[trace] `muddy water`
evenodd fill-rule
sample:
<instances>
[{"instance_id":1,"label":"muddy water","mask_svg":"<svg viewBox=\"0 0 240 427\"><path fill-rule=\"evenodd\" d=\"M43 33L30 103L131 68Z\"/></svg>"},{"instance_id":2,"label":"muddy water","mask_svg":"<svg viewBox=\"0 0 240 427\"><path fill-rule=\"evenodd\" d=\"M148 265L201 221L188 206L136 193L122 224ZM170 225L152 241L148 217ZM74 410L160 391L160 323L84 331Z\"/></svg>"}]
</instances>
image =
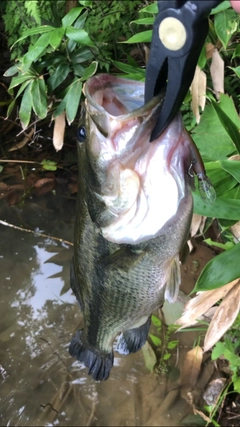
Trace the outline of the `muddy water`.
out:
<instances>
[{"instance_id":1,"label":"muddy water","mask_svg":"<svg viewBox=\"0 0 240 427\"><path fill-rule=\"evenodd\" d=\"M68 355L68 348L73 332L81 326L80 310L69 286L69 269L73 248L66 243L0 225L1 238L0 243L0 272L1 282L0 315L0 425L43 425L82 426L86 425L101 426L175 425L183 416L187 406L180 397L173 407L163 413L159 411L166 389L166 379L150 373L146 369L142 352L123 357L116 354L114 366L108 381L101 383L94 382L83 365ZM27 202L23 208L9 207L2 203L0 207L0 219L16 225L58 237L69 241L73 241L73 231L75 203L66 199L48 196L41 200Z\"/></svg>"}]
</instances>

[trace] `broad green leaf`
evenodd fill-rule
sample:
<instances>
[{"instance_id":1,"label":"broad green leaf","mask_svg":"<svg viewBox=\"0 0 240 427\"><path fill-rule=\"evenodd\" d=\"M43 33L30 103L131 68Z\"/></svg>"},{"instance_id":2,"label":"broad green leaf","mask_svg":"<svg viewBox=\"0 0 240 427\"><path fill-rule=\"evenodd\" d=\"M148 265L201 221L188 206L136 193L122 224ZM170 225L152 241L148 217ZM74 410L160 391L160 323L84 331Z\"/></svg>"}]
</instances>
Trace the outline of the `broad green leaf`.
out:
<instances>
[{"instance_id":1,"label":"broad green leaf","mask_svg":"<svg viewBox=\"0 0 240 427\"><path fill-rule=\"evenodd\" d=\"M199 194L193 191L194 205L194 212L200 215L205 216L212 218L218 218L232 220L236 220L236 221L240 220L240 199L231 199L227 198L217 197L215 203L211 205L208 205L203 202Z\"/></svg>"},{"instance_id":2,"label":"broad green leaf","mask_svg":"<svg viewBox=\"0 0 240 427\"><path fill-rule=\"evenodd\" d=\"M72 24L78 17L83 9L83 7L79 7L75 8L72 8L62 19L62 24L64 28L70 27Z\"/></svg>"},{"instance_id":3,"label":"broad green leaf","mask_svg":"<svg viewBox=\"0 0 240 427\"><path fill-rule=\"evenodd\" d=\"M140 25L153 25L155 18L153 17L148 17L146 18L142 18L132 21L131 24L134 23Z\"/></svg>"},{"instance_id":4,"label":"broad green leaf","mask_svg":"<svg viewBox=\"0 0 240 427\"><path fill-rule=\"evenodd\" d=\"M228 68L232 69L239 79L240 77L240 66L236 67L230 67Z\"/></svg>"},{"instance_id":5,"label":"broad green leaf","mask_svg":"<svg viewBox=\"0 0 240 427\"><path fill-rule=\"evenodd\" d=\"M203 157L213 160L226 159L227 156L235 152L235 146L222 125L214 108L212 105L207 105L202 115L200 124L195 127L192 136Z\"/></svg>"},{"instance_id":6,"label":"broad green leaf","mask_svg":"<svg viewBox=\"0 0 240 427\"><path fill-rule=\"evenodd\" d=\"M87 80L89 78L95 74L98 66L98 62L96 61L94 61L85 69L81 79L83 81Z\"/></svg>"},{"instance_id":7,"label":"broad green leaf","mask_svg":"<svg viewBox=\"0 0 240 427\"><path fill-rule=\"evenodd\" d=\"M141 76L143 75L136 72L134 73L127 74L123 74L119 73L118 76L118 77L127 79L132 80L144 82L145 81L145 77Z\"/></svg>"},{"instance_id":8,"label":"broad green leaf","mask_svg":"<svg viewBox=\"0 0 240 427\"><path fill-rule=\"evenodd\" d=\"M23 95L21 103L19 112L19 116L23 129L24 129L28 126L31 116L32 105L31 88L33 81L31 81L25 90Z\"/></svg>"},{"instance_id":9,"label":"broad green leaf","mask_svg":"<svg viewBox=\"0 0 240 427\"><path fill-rule=\"evenodd\" d=\"M24 32L22 36L11 46L11 50L13 48L15 44L23 40L29 36L42 34L45 33L50 32L55 30L55 27L46 25L42 26L38 26L34 28L32 28Z\"/></svg>"},{"instance_id":10,"label":"broad green leaf","mask_svg":"<svg viewBox=\"0 0 240 427\"><path fill-rule=\"evenodd\" d=\"M16 99L14 99L10 104L8 107L7 111L7 115L6 117L7 119L10 115L16 103Z\"/></svg>"},{"instance_id":11,"label":"broad green leaf","mask_svg":"<svg viewBox=\"0 0 240 427\"><path fill-rule=\"evenodd\" d=\"M234 123L239 129L240 127L240 118L237 111L234 103L232 97L226 94L220 94L220 104L221 108Z\"/></svg>"},{"instance_id":12,"label":"broad green leaf","mask_svg":"<svg viewBox=\"0 0 240 427\"><path fill-rule=\"evenodd\" d=\"M27 72L19 76L13 77L10 84L9 89L11 89L21 84L26 81L30 81L37 76L33 73L31 72Z\"/></svg>"},{"instance_id":13,"label":"broad green leaf","mask_svg":"<svg viewBox=\"0 0 240 427\"><path fill-rule=\"evenodd\" d=\"M216 7L212 9L211 14L214 14L218 13L222 11L230 8L230 4L229 0L226 0L224 1Z\"/></svg>"},{"instance_id":14,"label":"broad green leaf","mask_svg":"<svg viewBox=\"0 0 240 427\"><path fill-rule=\"evenodd\" d=\"M240 277L240 242L232 248L218 255L214 258L208 262L208 263L204 268L201 273L192 292L204 291L218 288Z\"/></svg>"},{"instance_id":15,"label":"broad green leaf","mask_svg":"<svg viewBox=\"0 0 240 427\"><path fill-rule=\"evenodd\" d=\"M225 349L226 351L225 343L221 342L218 342L213 349L212 352L211 356L212 360L216 360L217 359L224 354Z\"/></svg>"},{"instance_id":16,"label":"broad green leaf","mask_svg":"<svg viewBox=\"0 0 240 427\"><path fill-rule=\"evenodd\" d=\"M79 105L80 100L82 91L82 83L79 79L75 79L75 80L71 85L69 90L66 96L66 115L69 126L72 123L76 116Z\"/></svg>"},{"instance_id":17,"label":"broad green leaf","mask_svg":"<svg viewBox=\"0 0 240 427\"><path fill-rule=\"evenodd\" d=\"M89 46L96 46L90 38L87 32L83 29L77 29L70 27L68 27L66 31L66 36L71 40L73 40L77 42L78 43Z\"/></svg>"},{"instance_id":18,"label":"broad green leaf","mask_svg":"<svg viewBox=\"0 0 240 427\"><path fill-rule=\"evenodd\" d=\"M161 321L157 316L153 315L151 316L151 320L154 326L159 327L161 327L162 323Z\"/></svg>"},{"instance_id":19,"label":"broad green leaf","mask_svg":"<svg viewBox=\"0 0 240 427\"><path fill-rule=\"evenodd\" d=\"M209 178L216 192L217 196L223 195L225 193L232 189L237 183L236 179L232 176L226 171L222 169L220 162L208 162L210 163L206 163L206 169L207 175Z\"/></svg>"},{"instance_id":20,"label":"broad green leaf","mask_svg":"<svg viewBox=\"0 0 240 427\"><path fill-rule=\"evenodd\" d=\"M235 392L240 393L240 378L238 375L237 378L233 381L234 389Z\"/></svg>"},{"instance_id":21,"label":"broad green leaf","mask_svg":"<svg viewBox=\"0 0 240 427\"><path fill-rule=\"evenodd\" d=\"M171 355L170 353L166 353L163 357L163 361L164 359L165 361L170 359Z\"/></svg>"},{"instance_id":22,"label":"broad green leaf","mask_svg":"<svg viewBox=\"0 0 240 427\"><path fill-rule=\"evenodd\" d=\"M75 28L79 29L84 27L85 22L88 15L88 11L86 11L80 16L79 17L74 24L74 28Z\"/></svg>"},{"instance_id":23,"label":"broad green leaf","mask_svg":"<svg viewBox=\"0 0 240 427\"><path fill-rule=\"evenodd\" d=\"M80 77L80 79L83 75L85 70L85 68L79 64L75 64L74 66L73 64L73 70L74 76Z\"/></svg>"},{"instance_id":24,"label":"broad green leaf","mask_svg":"<svg viewBox=\"0 0 240 427\"><path fill-rule=\"evenodd\" d=\"M122 42L123 43L142 43L151 42L152 36L152 30L148 30L146 31L140 32L131 37L126 41Z\"/></svg>"},{"instance_id":25,"label":"broad green leaf","mask_svg":"<svg viewBox=\"0 0 240 427\"><path fill-rule=\"evenodd\" d=\"M231 8L216 14L214 21L214 27L217 35L226 50L227 48L228 43L236 29L237 29L236 24L237 26L236 19L237 15L235 11Z\"/></svg>"},{"instance_id":26,"label":"broad green leaf","mask_svg":"<svg viewBox=\"0 0 240 427\"><path fill-rule=\"evenodd\" d=\"M198 61L198 65L202 70L205 67L207 59L206 56L206 45L205 43L201 51Z\"/></svg>"},{"instance_id":27,"label":"broad green leaf","mask_svg":"<svg viewBox=\"0 0 240 427\"><path fill-rule=\"evenodd\" d=\"M66 109L66 99L64 98L61 102L56 109L53 114L53 118L55 118L63 113Z\"/></svg>"},{"instance_id":28,"label":"broad green leaf","mask_svg":"<svg viewBox=\"0 0 240 427\"><path fill-rule=\"evenodd\" d=\"M50 171L56 171L57 169L57 163L53 161L47 160L42 160L41 164L43 169Z\"/></svg>"},{"instance_id":29,"label":"broad green leaf","mask_svg":"<svg viewBox=\"0 0 240 427\"><path fill-rule=\"evenodd\" d=\"M47 83L50 90L51 91L52 91L62 83L66 78L70 72L71 70L69 64L65 63L63 63L59 65L51 76L48 80Z\"/></svg>"},{"instance_id":30,"label":"broad green leaf","mask_svg":"<svg viewBox=\"0 0 240 427\"><path fill-rule=\"evenodd\" d=\"M34 80L31 86L31 90L32 102L33 109L37 116L41 119L45 118L47 114L47 100L46 87L45 82L43 78L39 78L39 79Z\"/></svg>"},{"instance_id":31,"label":"broad green leaf","mask_svg":"<svg viewBox=\"0 0 240 427\"><path fill-rule=\"evenodd\" d=\"M112 60L112 63L119 69L124 72L128 74L134 73L139 74L143 77L141 78L145 78L145 70L144 70L139 67L134 67L130 65L117 61Z\"/></svg>"},{"instance_id":32,"label":"broad green leaf","mask_svg":"<svg viewBox=\"0 0 240 427\"><path fill-rule=\"evenodd\" d=\"M238 161L231 160L227 160L225 161L221 161L220 164L222 168L230 174L240 183L240 162Z\"/></svg>"},{"instance_id":33,"label":"broad green leaf","mask_svg":"<svg viewBox=\"0 0 240 427\"><path fill-rule=\"evenodd\" d=\"M92 0L79 0L79 4L83 5L84 7L88 7L92 8Z\"/></svg>"},{"instance_id":34,"label":"broad green leaf","mask_svg":"<svg viewBox=\"0 0 240 427\"><path fill-rule=\"evenodd\" d=\"M41 56L44 51L49 44L49 34L43 33L45 34L42 34L34 45L31 50L30 50L23 56L22 60L23 64L30 64Z\"/></svg>"},{"instance_id":35,"label":"broad green leaf","mask_svg":"<svg viewBox=\"0 0 240 427\"><path fill-rule=\"evenodd\" d=\"M233 247L234 245L235 244L231 242L227 242L224 244L217 242L211 240L213 239L209 238L207 239L205 239L204 242L210 246L213 246L218 247L222 249L227 250Z\"/></svg>"},{"instance_id":36,"label":"broad green leaf","mask_svg":"<svg viewBox=\"0 0 240 427\"><path fill-rule=\"evenodd\" d=\"M49 44L53 47L54 50L59 46L64 36L65 32L65 28L57 28L52 32L51 32L49 40Z\"/></svg>"},{"instance_id":37,"label":"broad green leaf","mask_svg":"<svg viewBox=\"0 0 240 427\"><path fill-rule=\"evenodd\" d=\"M235 57L239 57L240 55L240 45L239 43L236 47L233 55L233 60Z\"/></svg>"},{"instance_id":38,"label":"broad green leaf","mask_svg":"<svg viewBox=\"0 0 240 427\"><path fill-rule=\"evenodd\" d=\"M219 104L215 102L212 103L214 109L216 111L221 123L234 143L239 153L240 153L240 137L239 139L240 134L239 132L240 130L231 119L221 108L221 103Z\"/></svg>"},{"instance_id":39,"label":"broad green leaf","mask_svg":"<svg viewBox=\"0 0 240 427\"><path fill-rule=\"evenodd\" d=\"M29 80L28 80L23 83L22 84L19 89L17 93L16 97L17 99L20 95L25 89L28 85L29 84ZM33 80L32 78L31 80Z\"/></svg>"},{"instance_id":40,"label":"broad green leaf","mask_svg":"<svg viewBox=\"0 0 240 427\"><path fill-rule=\"evenodd\" d=\"M91 49L85 48L81 48L76 50L70 54L70 58L73 64L79 64L86 61L91 60L93 57L93 53L89 50Z\"/></svg>"},{"instance_id":41,"label":"broad green leaf","mask_svg":"<svg viewBox=\"0 0 240 427\"><path fill-rule=\"evenodd\" d=\"M179 341L177 340L172 341L168 342L167 347L168 349L172 349L176 348L179 343Z\"/></svg>"},{"instance_id":42,"label":"broad green leaf","mask_svg":"<svg viewBox=\"0 0 240 427\"><path fill-rule=\"evenodd\" d=\"M19 65L15 65L11 67L3 74L4 77L8 77L12 76L18 72L19 70Z\"/></svg>"},{"instance_id":43,"label":"broad green leaf","mask_svg":"<svg viewBox=\"0 0 240 427\"><path fill-rule=\"evenodd\" d=\"M160 338L152 334L149 334L150 337L154 345L159 346L160 346L162 342Z\"/></svg>"},{"instance_id":44,"label":"broad green leaf","mask_svg":"<svg viewBox=\"0 0 240 427\"><path fill-rule=\"evenodd\" d=\"M158 9L157 2L155 2L145 7L138 12L140 13L152 13L154 14L158 13Z\"/></svg>"}]
</instances>

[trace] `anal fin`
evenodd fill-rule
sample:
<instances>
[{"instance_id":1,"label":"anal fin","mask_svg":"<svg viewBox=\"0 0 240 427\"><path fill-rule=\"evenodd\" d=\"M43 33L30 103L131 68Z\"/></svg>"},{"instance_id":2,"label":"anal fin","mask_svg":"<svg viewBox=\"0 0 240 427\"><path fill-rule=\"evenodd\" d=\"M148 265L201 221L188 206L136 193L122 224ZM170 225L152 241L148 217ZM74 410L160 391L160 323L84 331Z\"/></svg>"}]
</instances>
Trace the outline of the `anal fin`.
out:
<instances>
[{"instance_id":1,"label":"anal fin","mask_svg":"<svg viewBox=\"0 0 240 427\"><path fill-rule=\"evenodd\" d=\"M89 348L84 342L82 338L82 330L78 330L73 337L69 348L69 352L71 356L75 357L87 367L89 368L88 374L91 374L94 380L97 381L107 380L109 376L111 369L113 365L113 352L104 354L100 354L97 350L96 352Z\"/></svg>"},{"instance_id":2,"label":"anal fin","mask_svg":"<svg viewBox=\"0 0 240 427\"><path fill-rule=\"evenodd\" d=\"M142 326L125 331L119 336L116 348L116 351L121 354L127 354L136 352L142 348L146 341L151 323L151 319L149 318Z\"/></svg>"},{"instance_id":3,"label":"anal fin","mask_svg":"<svg viewBox=\"0 0 240 427\"><path fill-rule=\"evenodd\" d=\"M170 303L172 303L176 301L179 291L179 287L181 283L181 273L180 266L179 255L177 255L171 260L167 274L167 276L165 292L164 296L166 300Z\"/></svg>"}]
</instances>

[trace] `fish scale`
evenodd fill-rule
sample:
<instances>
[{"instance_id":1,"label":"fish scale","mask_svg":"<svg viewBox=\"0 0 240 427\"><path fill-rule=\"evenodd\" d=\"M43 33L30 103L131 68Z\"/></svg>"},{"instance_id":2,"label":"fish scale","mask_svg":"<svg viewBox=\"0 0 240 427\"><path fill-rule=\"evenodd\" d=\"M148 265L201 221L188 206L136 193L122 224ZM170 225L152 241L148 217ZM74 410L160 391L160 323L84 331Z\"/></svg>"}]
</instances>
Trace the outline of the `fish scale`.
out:
<instances>
[{"instance_id":1,"label":"fish scale","mask_svg":"<svg viewBox=\"0 0 240 427\"><path fill-rule=\"evenodd\" d=\"M77 210L76 214L73 265L71 271L71 286L80 304L84 319L84 327L73 336L69 350L70 354L85 364L95 380L107 380L113 364L113 342L118 336L117 351L126 354L139 350L146 341L152 312L161 306L166 298L171 302L176 299L180 280L179 274L179 254L188 237L193 207L191 191L192 178L188 172L192 164L198 162L198 158L193 155L197 150L183 126L181 117L178 115L163 134L155 141L149 143L150 135L158 116L158 108L163 101L157 97L144 106L144 84L107 75L99 75L91 78L85 85L85 119L81 124L81 137L78 143L79 181ZM131 112L135 91L137 95L135 103L139 107ZM121 144L112 142L112 135L121 139ZM138 128L131 129L131 123L135 123L137 118L139 123ZM139 188L137 193L135 179L138 179ZM117 101L112 109L111 105L116 97ZM121 94L123 108L121 112Z\"/></svg>"}]
</instances>

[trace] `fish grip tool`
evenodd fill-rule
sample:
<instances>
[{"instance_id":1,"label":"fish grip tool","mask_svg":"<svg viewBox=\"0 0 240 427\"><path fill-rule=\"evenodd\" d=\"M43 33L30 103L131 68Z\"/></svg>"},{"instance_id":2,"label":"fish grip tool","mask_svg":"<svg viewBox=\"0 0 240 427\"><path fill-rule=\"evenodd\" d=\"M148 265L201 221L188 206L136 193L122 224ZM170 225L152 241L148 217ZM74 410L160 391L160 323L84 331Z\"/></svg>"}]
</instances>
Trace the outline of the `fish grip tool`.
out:
<instances>
[{"instance_id":1,"label":"fish grip tool","mask_svg":"<svg viewBox=\"0 0 240 427\"><path fill-rule=\"evenodd\" d=\"M189 88L193 79L197 62L202 48L208 32L208 16L212 8L217 6L222 1L212 0L186 1L172 0L167 1L161 0L157 2L159 11L154 23L149 59L146 69L145 96L145 104L160 93L165 93L165 98L157 122L151 134L150 142L156 139L167 127L178 112Z\"/></svg>"}]
</instances>

